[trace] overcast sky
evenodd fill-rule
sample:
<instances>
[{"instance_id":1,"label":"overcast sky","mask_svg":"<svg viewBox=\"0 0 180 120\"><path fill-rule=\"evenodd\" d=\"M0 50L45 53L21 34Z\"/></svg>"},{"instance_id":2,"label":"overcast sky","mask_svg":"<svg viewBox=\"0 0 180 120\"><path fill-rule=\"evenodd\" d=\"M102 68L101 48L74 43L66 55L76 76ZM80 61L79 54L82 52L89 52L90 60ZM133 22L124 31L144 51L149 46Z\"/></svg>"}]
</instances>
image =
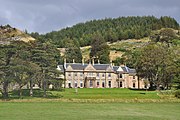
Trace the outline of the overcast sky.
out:
<instances>
[{"instance_id":1,"label":"overcast sky","mask_svg":"<svg viewBox=\"0 0 180 120\"><path fill-rule=\"evenodd\" d=\"M169 16L174 17L180 24L180 0L0 0L0 25L9 24L22 30L28 29L28 32L37 32L44 33L60 29L74 25L80 22L83 22L94 19L100 19L104 18L109 17L115 18L121 16L144 16L153 15L157 17L164 16Z\"/></svg>"}]
</instances>

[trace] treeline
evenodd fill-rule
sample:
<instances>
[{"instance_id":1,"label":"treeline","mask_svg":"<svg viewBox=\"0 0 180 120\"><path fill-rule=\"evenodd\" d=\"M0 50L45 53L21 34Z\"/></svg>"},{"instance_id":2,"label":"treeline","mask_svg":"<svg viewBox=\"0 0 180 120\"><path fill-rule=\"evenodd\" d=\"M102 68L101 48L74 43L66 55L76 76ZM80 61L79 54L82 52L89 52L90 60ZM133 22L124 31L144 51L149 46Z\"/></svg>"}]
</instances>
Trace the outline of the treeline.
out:
<instances>
[{"instance_id":1,"label":"treeline","mask_svg":"<svg viewBox=\"0 0 180 120\"><path fill-rule=\"evenodd\" d=\"M29 96L33 96L33 87L35 84L39 86L44 92L43 91L43 96L46 97L46 89L47 91L49 85L52 84L55 89L59 89L61 86L61 82L62 82L59 78L60 73L56 68L61 59L58 51L55 46L54 46L48 42L44 43L38 40L28 43L21 41L15 41L10 43L12 44L6 44L4 45L0 44L0 83L1 87L0 92L2 93L2 97L5 99L9 97L8 93L9 93L10 90L8 90L9 86L17 87L19 98L20 97L22 96L22 90L23 86L28 85L29 85L30 89L29 90Z\"/></svg>"},{"instance_id":2,"label":"treeline","mask_svg":"<svg viewBox=\"0 0 180 120\"><path fill-rule=\"evenodd\" d=\"M113 18L109 18L98 20L92 20L84 23L80 23L75 25L72 27L68 27L59 31L53 31L44 35L39 35L39 33L31 33L32 36L36 38L47 39L52 42L52 43L58 47L64 47L65 43L65 40L68 38L78 41L80 46L84 46L92 44L91 43L92 37L97 33L103 36L104 40L110 42L114 42L119 40L132 39L138 39L149 36L153 29L154 30L158 30L162 28L168 28L179 29L179 25L175 19L170 17L165 16L163 17L157 18L153 16L145 16L141 17L137 16L138 17L125 17Z\"/></svg>"},{"instance_id":3,"label":"treeline","mask_svg":"<svg viewBox=\"0 0 180 120\"><path fill-rule=\"evenodd\" d=\"M170 89L174 85L178 88L180 88L180 53L180 44L179 31L178 33L174 31L175 30L169 28L165 28L155 33L152 33L150 38L151 40L149 43L142 47L126 53L120 58L116 59L117 60L113 62L119 63L123 63L130 67L135 68L137 73L138 78L142 78L149 81L146 82L150 84L150 88L157 89L163 88L164 89Z\"/></svg>"}]
</instances>

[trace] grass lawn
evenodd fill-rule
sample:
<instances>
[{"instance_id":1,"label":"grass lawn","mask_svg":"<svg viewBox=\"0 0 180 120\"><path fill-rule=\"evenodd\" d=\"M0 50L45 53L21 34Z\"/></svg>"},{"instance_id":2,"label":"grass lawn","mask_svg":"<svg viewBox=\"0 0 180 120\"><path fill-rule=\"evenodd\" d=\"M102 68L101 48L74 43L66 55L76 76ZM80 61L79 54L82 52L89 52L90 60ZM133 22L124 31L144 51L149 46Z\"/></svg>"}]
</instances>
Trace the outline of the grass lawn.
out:
<instances>
[{"instance_id":1,"label":"grass lawn","mask_svg":"<svg viewBox=\"0 0 180 120\"><path fill-rule=\"evenodd\" d=\"M73 89L65 89L65 91L61 92L57 92L55 91L51 93L55 96L61 96L62 98L71 99L136 99L134 98L141 99L159 99L159 96L158 96L156 91L142 91L126 89L122 88L124 89L112 88L114 89L95 88L91 89L91 88L80 89L79 87L77 94L75 91L77 90L72 88Z\"/></svg>"},{"instance_id":2,"label":"grass lawn","mask_svg":"<svg viewBox=\"0 0 180 120\"><path fill-rule=\"evenodd\" d=\"M168 94L159 94L159 92L155 91L136 90L132 90L123 88L122 89L116 88L91 88L79 88L77 89L77 93L75 92L76 90L75 88L70 88L72 89L64 89L61 91L47 91L47 98L43 98L43 91L38 89L32 91L34 91L33 97L30 97L29 94L29 90L25 89L24 91L23 89L23 94L21 98L19 98L18 93L18 91L13 91L9 93L9 100L18 101L33 101L33 102L38 100L38 102L41 101L54 101L73 102L92 102L96 103L107 102L180 102L180 99L175 98L173 92L168 92ZM167 93L165 90L163 93ZM0 98L2 97L0 94Z\"/></svg>"},{"instance_id":3,"label":"grass lawn","mask_svg":"<svg viewBox=\"0 0 180 120\"><path fill-rule=\"evenodd\" d=\"M123 101L121 102L128 100L140 100L138 99L145 100L159 100L160 98L157 94L157 92L155 91L141 91L137 90L123 89L125 88L121 89L116 88L110 89L106 89L100 88L102 89L96 88L92 88L94 89L89 88L85 88L85 89L78 88L77 93L75 91L77 90L74 88L70 89L64 89L66 90L62 92L54 91L51 92L53 96L58 96L62 99L71 100L75 100L84 101L86 100L99 102L106 101L117 101L115 102Z\"/></svg>"},{"instance_id":4,"label":"grass lawn","mask_svg":"<svg viewBox=\"0 0 180 120\"><path fill-rule=\"evenodd\" d=\"M81 103L59 102L39 102L41 103L33 102L29 103L11 102L0 102L0 119L3 120L110 120L108 119L115 120L168 120L179 120L180 118L180 104L178 103Z\"/></svg>"},{"instance_id":5,"label":"grass lawn","mask_svg":"<svg viewBox=\"0 0 180 120\"><path fill-rule=\"evenodd\" d=\"M70 88L72 89L64 89L61 91L47 91L47 98L50 99L55 99L72 101L73 100L77 100L82 101L87 100L96 101L101 100L108 101L114 101L119 102L119 100L123 101L128 100L158 100L162 99L158 96L156 91L135 90L125 89L126 88L121 89L117 88L110 88L112 89L106 88L82 88L78 88L76 94L76 89L74 88ZM31 99L42 98L43 96L43 91L41 90L37 90L37 88L34 92L33 98L29 96L29 90L23 90L23 94L22 98L25 99ZM10 99L10 100L14 99L13 100L19 99L18 95L18 91L13 91L9 93ZM99 101L101 102L103 101Z\"/></svg>"}]
</instances>

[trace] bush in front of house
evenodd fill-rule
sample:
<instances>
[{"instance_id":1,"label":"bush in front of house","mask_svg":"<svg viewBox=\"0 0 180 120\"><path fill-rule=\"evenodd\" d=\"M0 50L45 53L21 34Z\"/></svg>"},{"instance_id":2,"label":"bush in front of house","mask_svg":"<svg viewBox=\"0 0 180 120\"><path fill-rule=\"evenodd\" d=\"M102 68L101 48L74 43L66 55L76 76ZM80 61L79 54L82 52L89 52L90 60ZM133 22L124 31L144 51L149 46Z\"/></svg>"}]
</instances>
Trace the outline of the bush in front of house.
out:
<instances>
[{"instance_id":1,"label":"bush in front of house","mask_svg":"<svg viewBox=\"0 0 180 120\"><path fill-rule=\"evenodd\" d=\"M175 97L180 98L180 90L177 90L175 93Z\"/></svg>"}]
</instances>

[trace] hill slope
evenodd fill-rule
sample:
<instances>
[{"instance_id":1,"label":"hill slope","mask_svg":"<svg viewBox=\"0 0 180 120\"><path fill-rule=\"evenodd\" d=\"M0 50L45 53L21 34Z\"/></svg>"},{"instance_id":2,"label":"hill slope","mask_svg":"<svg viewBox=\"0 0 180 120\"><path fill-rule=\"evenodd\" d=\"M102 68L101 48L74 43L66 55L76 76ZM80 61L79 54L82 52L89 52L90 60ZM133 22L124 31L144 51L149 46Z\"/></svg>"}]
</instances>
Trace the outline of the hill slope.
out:
<instances>
[{"instance_id":1,"label":"hill slope","mask_svg":"<svg viewBox=\"0 0 180 120\"><path fill-rule=\"evenodd\" d=\"M112 60L116 60L116 58L120 57L125 53L128 51L132 51L133 50L141 47L147 44L148 44L149 40L150 42L149 38L144 38L142 39L132 39L119 41L111 43L108 43L108 44L110 47L110 53L109 58ZM85 47L80 47L82 54L82 55L86 62L87 61L90 59L90 50L91 46L83 46ZM61 55L63 56L65 52L65 48L59 48L60 52Z\"/></svg>"},{"instance_id":2,"label":"hill slope","mask_svg":"<svg viewBox=\"0 0 180 120\"><path fill-rule=\"evenodd\" d=\"M8 44L12 41L22 41L27 42L35 40L35 39L25 33L21 31L16 28L12 28L10 25L6 25L4 26L0 26L0 44Z\"/></svg>"},{"instance_id":3,"label":"hill slope","mask_svg":"<svg viewBox=\"0 0 180 120\"><path fill-rule=\"evenodd\" d=\"M81 47L86 46L91 44L91 37L97 32L101 34L106 41L107 42L115 42L119 40L134 39L138 39L143 38L149 36L152 30L158 30L162 28L169 28L178 29L179 25L175 19L168 17L164 16L166 17L157 18L153 16L146 16L140 17L136 16L138 17L129 17L109 18L98 20L94 20L83 23L80 23L75 25L71 27L68 27L59 31L54 31L41 36L43 37L50 40L56 45L59 47L64 47L65 41L66 43L66 38L69 38L78 41Z\"/></svg>"}]
</instances>

